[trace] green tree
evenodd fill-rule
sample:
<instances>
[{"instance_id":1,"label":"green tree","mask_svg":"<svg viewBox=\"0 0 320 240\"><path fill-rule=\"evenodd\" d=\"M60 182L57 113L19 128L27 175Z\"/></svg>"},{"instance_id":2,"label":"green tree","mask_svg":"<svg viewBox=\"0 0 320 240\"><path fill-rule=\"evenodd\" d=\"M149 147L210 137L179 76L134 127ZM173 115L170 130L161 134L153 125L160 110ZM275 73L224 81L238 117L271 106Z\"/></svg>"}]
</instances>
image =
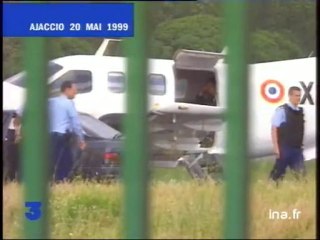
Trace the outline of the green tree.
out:
<instances>
[{"instance_id":1,"label":"green tree","mask_svg":"<svg viewBox=\"0 0 320 240\"><path fill-rule=\"evenodd\" d=\"M250 40L251 42L249 58L250 63L266 62L280 60L284 60L298 58L301 56L301 50L298 45L292 40L288 34L276 32L273 32L261 30L262 31L257 31L252 34Z\"/></svg>"},{"instance_id":2,"label":"green tree","mask_svg":"<svg viewBox=\"0 0 320 240\"><path fill-rule=\"evenodd\" d=\"M102 39L84 38L51 38L49 42L50 46L49 53L49 59L52 59L68 55L93 55L100 45L102 41Z\"/></svg>"},{"instance_id":3,"label":"green tree","mask_svg":"<svg viewBox=\"0 0 320 240\"><path fill-rule=\"evenodd\" d=\"M187 49L207 51L215 51L219 52L223 49L221 27L221 21L219 18L208 15L193 15L195 16L185 17L167 21L159 25L152 36L151 45L151 57L163 58L167 58L171 59L175 51L182 48Z\"/></svg>"},{"instance_id":4,"label":"green tree","mask_svg":"<svg viewBox=\"0 0 320 240\"><path fill-rule=\"evenodd\" d=\"M48 54L50 60L60 57L70 55L87 55L94 54L100 45L103 39L99 38L49 38L49 45ZM3 70L3 80L23 70L24 66L23 61L23 38L3 38Z\"/></svg>"},{"instance_id":5,"label":"green tree","mask_svg":"<svg viewBox=\"0 0 320 240\"><path fill-rule=\"evenodd\" d=\"M315 22L316 16L316 0L259 0L250 1L249 18L252 43L250 58L251 62L259 62L289 59L306 57L311 52L316 50L316 26ZM172 58L174 52L180 48L199 50L220 52L224 46L223 39L223 28L222 24L223 10L222 1L204 0L200 2L149 2L150 19L149 20L151 41L150 44L150 56L156 58ZM102 42L102 38L50 38L49 58L52 59L64 56L78 54L94 54ZM22 56L23 54L22 39L18 38L3 38L3 77L4 79L22 70L23 66Z\"/></svg>"},{"instance_id":6,"label":"green tree","mask_svg":"<svg viewBox=\"0 0 320 240\"><path fill-rule=\"evenodd\" d=\"M22 43L21 39L17 38L3 38L3 79L4 79L17 73L22 69L22 50L21 52L22 47Z\"/></svg>"},{"instance_id":7,"label":"green tree","mask_svg":"<svg viewBox=\"0 0 320 240\"><path fill-rule=\"evenodd\" d=\"M158 25L167 21L175 19L180 18L196 15L200 15L202 14L214 16L218 17L222 15L221 1L216 1L210 0L210 3L190 2L181 2L177 3L171 2L153 2L149 3L149 7L150 19L149 23L151 31L155 30Z\"/></svg>"},{"instance_id":8,"label":"green tree","mask_svg":"<svg viewBox=\"0 0 320 240\"><path fill-rule=\"evenodd\" d=\"M306 57L311 51L315 51L316 47L315 37L316 29L315 21L316 19L316 0L290 0L286 1L278 0L270 0L268 1L261 1L251 2L250 7L250 28L252 32L260 30L264 30L281 33L285 32L299 47L301 50L301 54L297 57Z\"/></svg>"}]
</instances>

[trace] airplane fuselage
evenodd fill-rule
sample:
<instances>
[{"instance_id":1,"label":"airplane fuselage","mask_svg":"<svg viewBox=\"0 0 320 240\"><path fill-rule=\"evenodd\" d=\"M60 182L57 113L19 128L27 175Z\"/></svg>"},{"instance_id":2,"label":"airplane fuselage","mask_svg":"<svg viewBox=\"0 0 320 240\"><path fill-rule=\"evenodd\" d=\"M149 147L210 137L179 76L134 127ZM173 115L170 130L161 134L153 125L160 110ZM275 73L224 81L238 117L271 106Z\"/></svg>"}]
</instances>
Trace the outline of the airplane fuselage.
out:
<instances>
[{"instance_id":1,"label":"airplane fuselage","mask_svg":"<svg viewBox=\"0 0 320 240\"><path fill-rule=\"evenodd\" d=\"M305 149L315 150L315 100L316 96L315 85L315 58L301 59L255 64L249 65L249 92L248 100L249 107L248 126L250 155L254 157L272 155L271 128L271 118L276 108L287 101L288 90L290 86L299 86L302 90L302 98L301 105L304 109L305 115L305 134L304 143ZM81 86L88 84L76 97L74 101L79 112L87 113L97 118L101 118L116 114L120 115L126 113L126 81L130 81L126 74L126 59L121 57L99 56L86 56L81 55L58 58L51 62L63 67L49 77L49 85L58 87L60 82L71 76L72 80L82 79ZM181 135L175 142L187 151L191 149L199 149L195 135L197 131L217 131L217 141L212 148L202 150L217 154L216 149L224 148L225 124L219 124L216 119L201 119L201 114L183 123L175 122L173 113L170 122L153 125L153 131L161 133L161 142L169 148L174 145L167 139L173 134ZM179 107L183 108L187 103L177 101L177 89L174 67L175 62L171 60L149 59L148 81L149 111L156 111L165 106L169 106L175 103L179 103ZM216 73L218 92L218 102L217 107L227 107L226 97L228 84L226 74L226 66L221 60L211 68ZM168 125L173 125L172 129L177 128L177 132L173 131L163 135L164 130L169 129ZM21 74L7 79L7 83L14 83ZM17 109L17 103L12 103L10 108ZM191 131L185 136L178 132ZM90 77L86 83L86 77Z\"/></svg>"}]
</instances>

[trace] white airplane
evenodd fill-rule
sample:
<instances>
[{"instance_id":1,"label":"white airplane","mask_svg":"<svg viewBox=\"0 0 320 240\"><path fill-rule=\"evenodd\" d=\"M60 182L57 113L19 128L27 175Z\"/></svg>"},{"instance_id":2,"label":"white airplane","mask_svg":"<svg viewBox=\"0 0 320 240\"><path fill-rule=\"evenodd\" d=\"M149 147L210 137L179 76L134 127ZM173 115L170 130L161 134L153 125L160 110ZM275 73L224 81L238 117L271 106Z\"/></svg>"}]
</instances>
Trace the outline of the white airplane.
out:
<instances>
[{"instance_id":1,"label":"white airplane","mask_svg":"<svg viewBox=\"0 0 320 240\"><path fill-rule=\"evenodd\" d=\"M224 61L225 53L216 53L188 50L180 50L174 55L173 60L149 59L148 81L149 85L148 97L149 95L150 131L154 149L172 150L180 158L193 156L197 159L201 159L204 152L216 157L223 157L225 146L225 130L226 123L224 116L226 105L226 90L228 86L226 74L227 65ZM314 87L316 70L316 59L313 57L301 59L263 63L249 65L249 113L249 154L252 158L256 158L273 155L273 150L271 138L271 119L276 107L287 102L287 93L290 86L299 86L302 90L301 105L304 109L305 119L304 154L306 160L315 159L316 144L315 113L315 104L316 92ZM79 112L87 113L103 121L116 129L121 130L121 118L126 111L125 97L126 89L126 59L122 57L104 55L112 40L105 39L95 55L84 55L68 56L55 59L49 62L49 84L52 95L58 93L61 82L65 80L73 80L77 85L79 93L74 101ZM24 102L24 86L25 73L21 72L3 81L3 92L9 96L3 99L4 108L13 109L19 108ZM214 79L217 90L217 106L207 106L194 103L195 96L209 78ZM215 140L212 146L203 148L199 143L210 131L215 131Z\"/></svg>"}]
</instances>

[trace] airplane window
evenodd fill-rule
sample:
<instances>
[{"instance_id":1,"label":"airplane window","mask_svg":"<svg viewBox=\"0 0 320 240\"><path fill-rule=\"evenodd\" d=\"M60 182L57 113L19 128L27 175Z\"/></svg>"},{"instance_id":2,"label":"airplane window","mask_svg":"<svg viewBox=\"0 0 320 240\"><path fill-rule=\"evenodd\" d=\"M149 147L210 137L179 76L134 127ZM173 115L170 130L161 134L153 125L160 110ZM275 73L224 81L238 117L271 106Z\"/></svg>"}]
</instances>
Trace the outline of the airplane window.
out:
<instances>
[{"instance_id":1,"label":"airplane window","mask_svg":"<svg viewBox=\"0 0 320 240\"><path fill-rule=\"evenodd\" d=\"M117 93L123 93L125 90L125 76L123 72L109 72L108 75L108 87L112 92Z\"/></svg>"},{"instance_id":2,"label":"airplane window","mask_svg":"<svg viewBox=\"0 0 320 240\"><path fill-rule=\"evenodd\" d=\"M92 75L91 71L85 70L71 70L67 72L50 84L50 89L51 93L55 93L59 91L60 91L60 87L63 81L71 81L77 86L77 90L79 94L83 93L87 93L91 91L92 89Z\"/></svg>"},{"instance_id":3,"label":"airplane window","mask_svg":"<svg viewBox=\"0 0 320 240\"><path fill-rule=\"evenodd\" d=\"M166 80L164 75L160 74L150 74L149 77L149 93L153 95L164 95L166 92Z\"/></svg>"},{"instance_id":4,"label":"airplane window","mask_svg":"<svg viewBox=\"0 0 320 240\"><path fill-rule=\"evenodd\" d=\"M7 80L7 82L8 82L17 86L24 87L25 87L25 79L26 79L25 75L25 71L20 73L19 73ZM63 68L62 66L51 61L48 64L48 74L50 77L59 71Z\"/></svg>"}]
</instances>

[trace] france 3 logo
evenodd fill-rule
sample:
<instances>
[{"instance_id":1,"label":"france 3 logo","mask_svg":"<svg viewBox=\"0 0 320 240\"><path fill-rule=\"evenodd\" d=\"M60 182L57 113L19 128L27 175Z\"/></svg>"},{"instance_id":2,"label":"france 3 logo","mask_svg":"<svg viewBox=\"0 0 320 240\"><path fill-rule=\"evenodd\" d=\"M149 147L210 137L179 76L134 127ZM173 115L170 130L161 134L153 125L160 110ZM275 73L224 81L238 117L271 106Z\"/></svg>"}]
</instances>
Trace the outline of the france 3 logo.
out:
<instances>
[{"instance_id":1,"label":"france 3 logo","mask_svg":"<svg viewBox=\"0 0 320 240\"><path fill-rule=\"evenodd\" d=\"M27 210L29 211L25 212L25 217L30 221L35 221L40 219L42 215L42 209L41 211L42 203L38 201L35 202L25 202L25 207L29 209Z\"/></svg>"},{"instance_id":2,"label":"france 3 logo","mask_svg":"<svg viewBox=\"0 0 320 240\"><path fill-rule=\"evenodd\" d=\"M263 82L263 84L261 86L261 94L264 99L265 100L270 103L278 103L282 101L284 97L285 93L285 91L284 87L279 81L270 79Z\"/></svg>"}]
</instances>

